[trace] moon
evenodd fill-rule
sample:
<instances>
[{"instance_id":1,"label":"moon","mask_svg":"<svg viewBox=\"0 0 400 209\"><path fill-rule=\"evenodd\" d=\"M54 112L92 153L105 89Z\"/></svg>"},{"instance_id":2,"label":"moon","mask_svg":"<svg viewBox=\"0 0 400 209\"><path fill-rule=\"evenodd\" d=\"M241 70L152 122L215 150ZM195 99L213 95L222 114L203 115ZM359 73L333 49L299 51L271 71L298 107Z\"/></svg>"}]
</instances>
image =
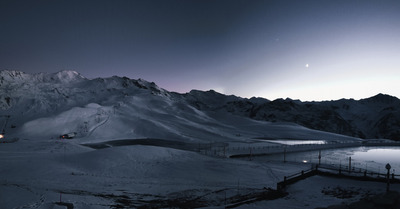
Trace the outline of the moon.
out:
<instances>
[{"instance_id":1,"label":"moon","mask_svg":"<svg viewBox=\"0 0 400 209\"><path fill-rule=\"evenodd\" d=\"M306 64L305 67L308 68L309 66L309 64Z\"/></svg>"}]
</instances>

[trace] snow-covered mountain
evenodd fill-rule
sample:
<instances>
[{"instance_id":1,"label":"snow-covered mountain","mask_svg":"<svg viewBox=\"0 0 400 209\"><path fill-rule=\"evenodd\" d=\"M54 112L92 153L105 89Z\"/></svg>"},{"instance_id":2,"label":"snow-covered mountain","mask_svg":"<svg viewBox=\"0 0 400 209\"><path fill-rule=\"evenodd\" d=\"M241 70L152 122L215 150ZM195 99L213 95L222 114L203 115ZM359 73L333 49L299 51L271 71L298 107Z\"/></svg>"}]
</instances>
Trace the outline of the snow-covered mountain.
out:
<instances>
[{"instance_id":1,"label":"snow-covered mountain","mask_svg":"<svg viewBox=\"0 0 400 209\"><path fill-rule=\"evenodd\" d=\"M291 122L313 129L362 138L383 138L396 140L400 140L400 99L389 95L379 94L370 98L359 100L347 99L343 99L335 101L311 102L302 102L289 99L279 99L272 101L266 100L262 102L258 101L254 102L252 99L239 101L233 101L227 102L221 107L232 113L249 117L254 119L275 122Z\"/></svg>"},{"instance_id":2,"label":"snow-covered mountain","mask_svg":"<svg viewBox=\"0 0 400 209\"><path fill-rule=\"evenodd\" d=\"M213 142L231 140L247 140L260 137L271 138L301 138L305 139L342 137L336 134L324 133L329 132L364 138L383 138L400 139L399 126L400 128L399 101L396 97L381 95L359 101L351 100L343 100L327 102L301 102L288 99L284 100L280 99L272 101L260 98L248 99L224 95L211 90L206 92L194 90L185 94L170 92L159 87L155 84L141 79L131 79L124 77L117 77L88 79L73 71L63 71L52 74L28 74L17 71L0 71L0 115L11 115L6 132L22 137L39 138L55 138L62 134L76 132L78 137L90 141L96 140L152 138L182 140L197 142Z\"/></svg>"},{"instance_id":3,"label":"snow-covered mountain","mask_svg":"<svg viewBox=\"0 0 400 209\"><path fill-rule=\"evenodd\" d=\"M0 208L64 208L68 207L93 209L109 208L221 208L228 205L235 206L246 203L242 208L252 208L247 203L257 195L270 191L287 176L310 168L310 163L318 161L317 156L313 157L307 155L288 159L291 163L282 163L282 158L271 159L260 157L253 160L233 158L226 158L235 154L271 153L282 151L284 146L263 139L309 139L315 141L335 141L327 145L359 144L358 138L311 129L306 127L334 130L346 130L351 134L356 130L369 126L371 121L383 128L392 127L394 131L398 99L382 95L360 101L348 100L314 103L304 103L287 99L271 101L260 98L248 99L220 94L214 91L192 91L183 95L167 91L150 82L120 77L88 79L73 71L64 71L53 74L28 74L16 71L0 71L0 126L10 116L1 142L17 138L9 143L0 143L0 195ZM254 208L280 208L294 205L298 208L303 208L307 199L312 199L313 208L342 203L342 199L321 195L322 185L313 183L315 189L306 188L305 192L293 192L293 194L309 194L304 196L256 202ZM340 163L347 158L347 154L336 155L336 149L322 153L325 164L329 161L330 152L335 152L334 159ZM76 132L75 138L70 140L58 140L59 135ZM295 149L300 148L313 149L315 145L307 144L303 146L290 146ZM343 121L349 124L338 129ZM382 113L390 114L381 120ZM376 191L378 186L373 185L371 190ZM368 162L368 168L373 167L372 162ZM338 185L328 180L329 185Z\"/></svg>"}]
</instances>

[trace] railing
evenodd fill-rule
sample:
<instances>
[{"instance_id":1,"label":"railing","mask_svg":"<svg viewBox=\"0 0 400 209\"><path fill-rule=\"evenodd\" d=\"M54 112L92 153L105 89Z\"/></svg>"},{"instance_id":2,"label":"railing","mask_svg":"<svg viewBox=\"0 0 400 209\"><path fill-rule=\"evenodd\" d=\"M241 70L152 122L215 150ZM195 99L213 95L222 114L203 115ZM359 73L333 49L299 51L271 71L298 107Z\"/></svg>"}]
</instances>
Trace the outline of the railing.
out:
<instances>
[{"instance_id":1,"label":"railing","mask_svg":"<svg viewBox=\"0 0 400 209\"><path fill-rule=\"evenodd\" d=\"M357 180L370 181L387 182L389 177L389 183L400 183L400 175L392 173L388 175L388 174L369 171L361 168L354 168L348 169L348 167L344 167L344 169L329 165L319 164L321 165L313 165L313 167L307 170L301 170L303 171L288 176L284 176L283 181L277 183L277 190L283 190L286 186L294 183L300 180L316 175L330 176L344 178L348 178Z\"/></svg>"},{"instance_id":2,"label":"railing","mask_svg":"<svg viewBox=\"0 0 400 209\"><path fill-rule=\"evenodd\" d=\"M209 155L221 157L228 157L232 158L239 157L248 157L264 155L277 154L281 153L298 152L307 151L328 149L339 148L351 147L366 146L400 146L400 142L385 141L377 140L371 140L369 141L339 141L327 142L323 144L307 144L285 145L257 146L253 145L233 146L229 146L228 144L218 143L203 144L198 146L198 151L204 154Z\"/></svg>"},{"instance_id":3,"label":"railing","mask_svg":"<svg viewBox=\"0 0 400 209\"><path fill-rule=\"evenodd\" d=\"M284 180L280 182L277 183L277 190L283 190L286 186L294 183L300 180L313 176L317 174L317 169L315 168L311 168L309 169L304 171L303 169L301 172L293 174L288 176L284 176Z\"/></svg>"},{"instance_id":4,"label":"railing","mask_svg":"<svg viewBox=\"0 0 400 209\"><path fill-rule=\"evenodd\" d=\"M289 152L299 152L304 151L325 149L338 148L348 147L361 146L361 142L351 142L353 141L348 142L330 142L323 144L307 144L285 145L259 146L231 146L231 147L227 145L223 146L219 145L220 146L214 146L211 144L202 145L201 147L199 144L199 152L203 153L203 154L216 156L223 157L247 157L273 154Z\"/></svg>"},{"instance_id":5,"label":"railing","mask_svg":"<svg viewBox=\"0 0 400 209\"><path fill-rule=\"evenodd\" d=\"M339 168L335 166L322 164L318 166L320 172L324 172L334 174L351 177L352 177L372 178L379 181L380 179L385 180L387 179L387 173L382 173L371 171L369 171L366 169L361 168L353 167L349 169L348 166L340 167ZM400 182L400 175L398 174L390 173L392 174L389 174L391 181L396 182Z\"/></svg>"}]
</instances>

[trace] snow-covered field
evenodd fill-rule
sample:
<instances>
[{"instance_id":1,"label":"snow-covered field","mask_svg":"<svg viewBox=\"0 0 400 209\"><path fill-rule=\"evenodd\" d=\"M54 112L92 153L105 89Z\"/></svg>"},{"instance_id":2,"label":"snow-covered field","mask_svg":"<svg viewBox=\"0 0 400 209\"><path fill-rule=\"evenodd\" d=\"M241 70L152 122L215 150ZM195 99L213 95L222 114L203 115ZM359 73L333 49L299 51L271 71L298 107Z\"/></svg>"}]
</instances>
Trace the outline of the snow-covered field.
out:
<instances>
[{"instance_id":1,"label":"snow-covered field","mask_svg":"<svg viewBox=\"0 0 400 209\"><path fill-rule=\"evenodd\" d=\"M263 121L258 121L221 111L203 111L193 106L187 98L194 95L180 95L166 91L149 82L116 77L90 80L83 78L75 72L63 72L53 75L30 75L6 72L3 76L6 84L2 84L1 93L6 99L1 105L1 115L11 115L6 134L5 142L18 138L17 142L0 144L0 208L38 208L47 209L68 207L55 204L60 201L73 204L74 208L169 208L173 207L188 208L200 207L211 208L222 208L226 205L234 205L235 201L260 194L276 187L276 183L283 180L283 176L292 174L311 167L307 164L295 164L276 162L251 161L247 159L234 159L211 153L213 149L253 148L269 146L273 147L277 145L259 139L301 139L335 141L359 141L360 139L313 130L291 123L274 123ZM280 208L284 207L297 208L324 206L342 201L331 197L329 202L320 197L303 204L300 199L305 195L296 189L308 189L307 185L297 184L289 188L289 196L277 200L263 201L240 206L242 208ZM59 135L76 132L75 139L59 139ZM109 148L97 149L85 145L97 143ZM328 184L337 185L336 180L322 180L318 177L312 177ZM318 192L321 188L314 184L315 196ZM118 142L119 146L110 146ZM120 143L125 140L128 144Z\"/></svg>"},{"instance_id":2,"label":"snow-covered field","mask_svg":"<svg viewBox=\"0 0 400 209\"><path fill-rule=\"evenodd\" d=\"M348 205L364 198L369 198L386 192L386 184L378 182L369 182L346 179L318 176L315 176L302 180L292 185L287 189L288 195L285 197L274 200L262 201L250 204L246 204L236 208L244 209L247 208L256 209L267 208L274 209L291 208L296 209L326 207L334 205ZM391 191L400 191L400 184L395 184L390 187ZM361 205L356 208L367 208Z\"/></svg>"},{"instance_id":3,"label":"snow-covered field","mask_svg":"<svg viewBox=\"0 0 400 209\"><path fill-rule=\"evenodd\" d=\"M262 163L240 160L210 157L192 152L153 146L126 146L95 150L78 145L73 141L40 140L34 141L22 140L15 143L1 144L0 151L1 158L0 197L0 205L4 208L53 208L55 202L59 201L61 192L62 201L73 203L76 208L109 208L122 199L128 199L132 207L140 205L152 204L162 200L185 198L193 198L205 196L210 205L221 205L226 192L228 196L248 192L249 189L261 189L265 187L275 188L276 182L280 180L282 176L302 168L297 165L285 165Z\"/></svg>"},{"instance_id":4,"label":"snow-covered field","mask_svg":"<svg viewBox=\"0 0 400 209\"><path fill-rule=\"evenodd\" d=\"M117 208L118 204L121 208L135 208L141 206L163 207L167 208L175 206L190 207L223 208L225 204L229 205L237 195L244 197L253 193L265 191L265 188L276 188L276 183L282 181L283 177L309 168L310 164L294 164L288 163L251 161L243 159L218 158L204 155L194 152L155 146L145 146L139 145L114 147L96 150L77 144L77 140L64 141L54 140L21 140L15 143L1 144L0 149L0 202L1 208L55 208L62 207L54 204L61 201L74 204L74 208ZM366 194L378 193L385 190L385 183L364 182L315 176L290 186L287 191L289 195L280 199L261 201L239 206L238 208L314 208L358 200ZM337 187L359 191L353 197L345 199L323 194L322 190Z\"/></svg>"}]
</instances>

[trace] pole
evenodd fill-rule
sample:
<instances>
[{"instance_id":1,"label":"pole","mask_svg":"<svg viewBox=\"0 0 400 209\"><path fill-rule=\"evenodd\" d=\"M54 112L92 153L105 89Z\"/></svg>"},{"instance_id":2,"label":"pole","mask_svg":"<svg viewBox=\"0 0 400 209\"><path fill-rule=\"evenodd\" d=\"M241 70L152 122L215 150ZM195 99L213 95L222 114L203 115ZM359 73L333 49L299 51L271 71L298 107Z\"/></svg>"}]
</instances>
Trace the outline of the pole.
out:
<instances>
[{"instance_id":1,"label":"pole","mask_svg":"<svg viewBox=\"0 0 400 209\"><path fill-rule=\"evenodd\" d=\"M390 183L389 184L390 178L389 170L388 168L387 175L387 186L386 191L388 192L389 191L389 187Z\"/></svg>"},{"instance_id":2,"label":"pole","mask_svg":"<svg viewBox=\"0 0 400 209\"><path fill-rule=\"evenodd\" d=\"M389 191L390 179L390 171L391 167L389 163L384 167L387 169L387 184L386 191L388 192Z\"/></svg>"},{"instance_id":3,"label":"pole","mask_svg":"<svg viewBox=\"0 0 400 209\"><path fill-rule=\"evenodd\" d=\"M286 163L286 145L284 148L284 163Z\"/></svg>"},{"instance_id":4,"label":"pole","mask_svg":"<svg viewBox=\"0 0 400 209\"><path fill-rule=\"evenodd\" d=\"M319 162L318 160L318 165L320 165L321 161L321 150L319 150L319 154L318 156Z\"/></svg>"},{"instance_id":5,"label":"pole","mask_svg":"<svg viewBox=\"0 0 400 209\"><path fill-rule=\"evenodd\" d=\"M349 174L351 171L351 157L349 157Z\"/></svg>"}]
</instances>

